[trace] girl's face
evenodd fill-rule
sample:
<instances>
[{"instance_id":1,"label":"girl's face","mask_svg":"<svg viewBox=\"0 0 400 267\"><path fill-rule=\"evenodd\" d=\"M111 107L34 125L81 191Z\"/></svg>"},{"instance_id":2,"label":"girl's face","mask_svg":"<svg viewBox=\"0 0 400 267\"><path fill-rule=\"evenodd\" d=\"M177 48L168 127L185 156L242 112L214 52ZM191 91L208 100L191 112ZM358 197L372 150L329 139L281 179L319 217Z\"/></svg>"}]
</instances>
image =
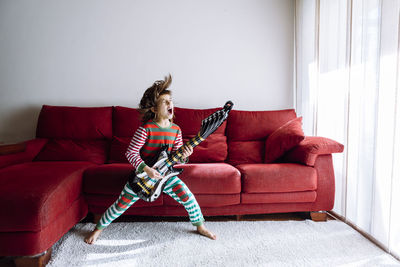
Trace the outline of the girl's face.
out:
<instances>
[{"instance_id":1,"label":"girl's face","mask_svg":"<svg viewBox=\"0 0 400 267\"><path fill-rule=\"evenodd\" d=\"M173 117L173 108L174 108L172 100L171 95L167 94L164 94L159 97L157 105L157 108L155 109L156 117L159 120L164 120L166 119L171 120Z\"/></svg>"}]
</instances>

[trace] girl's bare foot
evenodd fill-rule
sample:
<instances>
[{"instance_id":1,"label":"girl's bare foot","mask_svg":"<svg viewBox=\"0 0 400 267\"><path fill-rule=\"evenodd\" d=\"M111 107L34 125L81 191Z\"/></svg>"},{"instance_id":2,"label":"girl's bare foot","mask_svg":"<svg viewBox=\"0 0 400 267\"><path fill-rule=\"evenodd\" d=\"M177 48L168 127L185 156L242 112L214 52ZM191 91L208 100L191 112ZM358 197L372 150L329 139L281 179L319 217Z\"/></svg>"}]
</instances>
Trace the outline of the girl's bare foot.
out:
<instances>
[{"instance_id":1,"label":"girl's bare foot","mask_svg":"<svg viewBox=\"0 0 400 267\"><path fill-rule=\"evenodd\" d=\"M205 227L203 223L201 226L197 226L197 230L200 234L209 238L213 240L216 240L216 235L211 232L207 229Z\"/></svg>"},{"instance_id":2,"label":"girl's bare foot","mask_svg":"<svg viewBox=\"0 0 400 267\"><path fill-rule=\"evenodd\" d=\"M94 244L96 241L98 237L102 231L103 230L100 230L96 228L96 229L91 232L84 240L86 243L90 244Z\"/></svg>"}]
</instances>

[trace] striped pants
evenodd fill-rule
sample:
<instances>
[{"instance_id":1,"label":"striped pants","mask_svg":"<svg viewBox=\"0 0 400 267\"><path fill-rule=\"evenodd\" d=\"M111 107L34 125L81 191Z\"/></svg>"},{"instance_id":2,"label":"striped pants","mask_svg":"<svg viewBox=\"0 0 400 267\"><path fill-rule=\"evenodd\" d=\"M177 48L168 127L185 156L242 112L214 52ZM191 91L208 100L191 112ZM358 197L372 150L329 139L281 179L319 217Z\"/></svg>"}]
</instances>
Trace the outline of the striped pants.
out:
<instances>
[{"instance_id":1,"label":"striped pants","mask_svg":"<svg viewBox=\"0 0 400 267\"><path fill-rule=\"evenodd\" d=\"M188 188L177 176L170 178L166 183L166 185L163 191L185 207L186 211L188 212L191 223L195 226L199 226L203 224L204 220L200 207L191 191ZM96 226L97 229L102 229L106 227L114 220L124 213L130 206L136 202L139 198L132 190L128 182L127 182L124 187L119 197L116 202L109 207L102 216Z\"/></svg>"}]
</instances>

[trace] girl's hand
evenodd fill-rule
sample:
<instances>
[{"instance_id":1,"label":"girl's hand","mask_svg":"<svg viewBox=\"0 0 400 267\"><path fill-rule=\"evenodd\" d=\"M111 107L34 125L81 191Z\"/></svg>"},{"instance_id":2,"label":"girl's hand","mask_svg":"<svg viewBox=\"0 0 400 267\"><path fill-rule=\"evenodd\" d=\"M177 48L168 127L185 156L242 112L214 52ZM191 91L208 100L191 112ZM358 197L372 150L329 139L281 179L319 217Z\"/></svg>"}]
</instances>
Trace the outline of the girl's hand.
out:
<instances>
[{"instance_id":1,"label":"girl's hand","mask_svg":"<svg viewBox=\"0 0 400 267\"><path fill-rule=\"evenodd\" d=\"M184 145L182 148L182 157L184 158L188 158L193 152L193 148L190 146Z\"/></svg>"},{"instance_id":2,"label":"girl's hand","mask_svg":"<svg viewBox=\"0 0 400 267\"><path fill-rule=\"evenodd\" d=\"M150 178L156 179L158 180L163 178L159 172L153 168L151 168L147 166L143 168L145 169L144 170Z\"/></svg>"}]
</instances>

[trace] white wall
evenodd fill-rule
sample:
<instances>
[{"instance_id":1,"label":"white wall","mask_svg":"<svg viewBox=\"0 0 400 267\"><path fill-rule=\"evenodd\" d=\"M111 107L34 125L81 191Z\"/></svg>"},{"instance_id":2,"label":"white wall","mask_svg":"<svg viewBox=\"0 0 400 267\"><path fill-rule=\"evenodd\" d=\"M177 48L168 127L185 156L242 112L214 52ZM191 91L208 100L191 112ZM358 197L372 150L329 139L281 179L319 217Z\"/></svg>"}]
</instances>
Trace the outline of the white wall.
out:
<instances>
[{"instance_id":1,"label":"white wall","mask_svg":"<svg viewBox=\"0 0 400 267\"><path fill-rule=\"evenodd\" d=\"M201 1L169 0L128 1L84 0L60 1L0 0L0 141L18 141L34 137L38 113L42 104L84 106L119 105L136 107L144 90L170 72L173 76L172 89L177 107L204 108L222 106L227 99L234 101L236 110L265 110L293 108L293 86L294 0L205 0Z\"/></svg>"}]
</instances>

